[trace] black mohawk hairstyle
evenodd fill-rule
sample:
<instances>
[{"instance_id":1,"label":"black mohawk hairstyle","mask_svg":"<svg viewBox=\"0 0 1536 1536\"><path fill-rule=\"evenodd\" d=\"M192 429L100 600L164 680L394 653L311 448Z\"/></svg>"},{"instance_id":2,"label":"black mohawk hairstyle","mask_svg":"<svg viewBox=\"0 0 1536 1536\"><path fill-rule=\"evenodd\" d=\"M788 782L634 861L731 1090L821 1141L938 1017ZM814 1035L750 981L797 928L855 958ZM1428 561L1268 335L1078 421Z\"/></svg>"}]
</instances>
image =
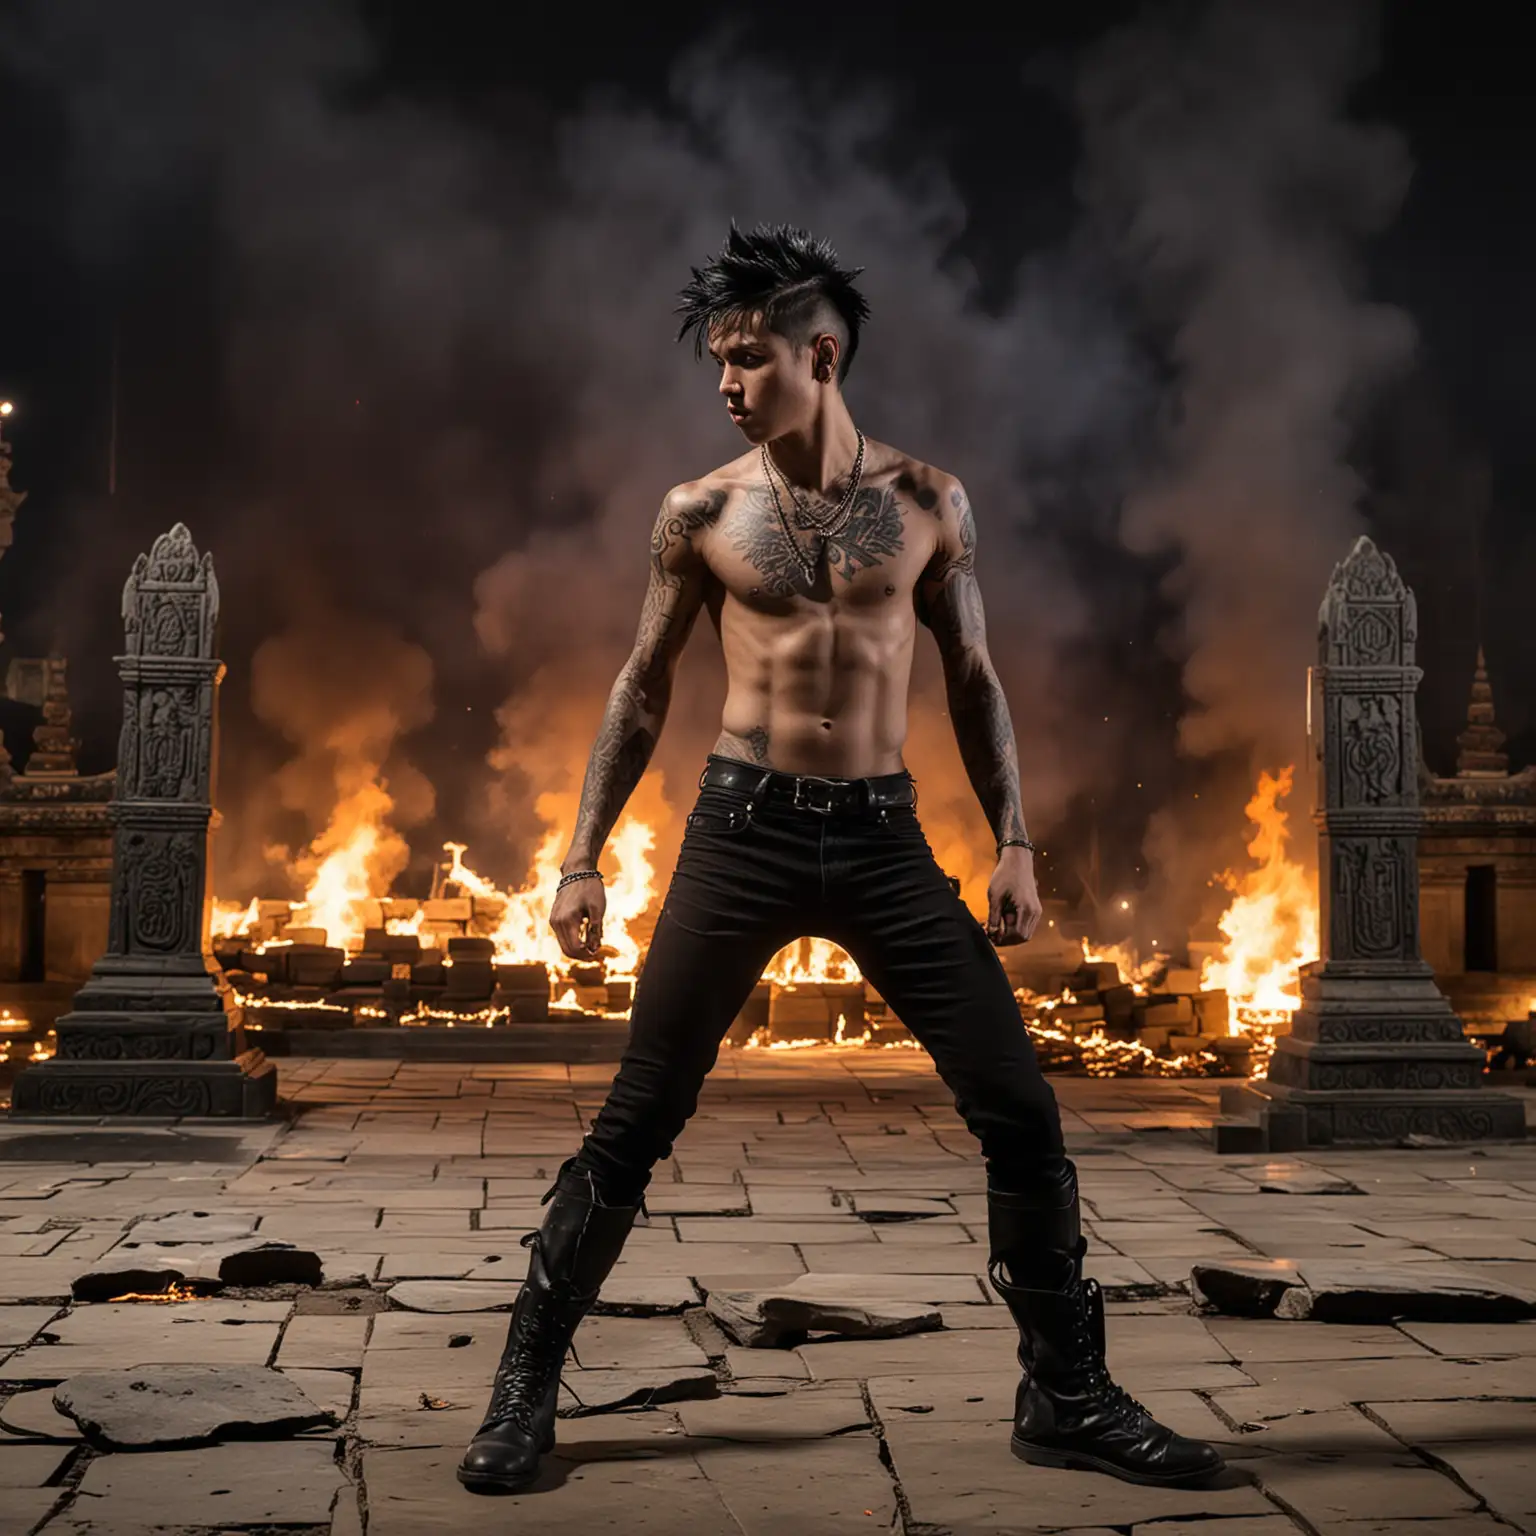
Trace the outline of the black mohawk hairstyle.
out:
<instances>
[{"instance_id":1,"label":"black mohawk hairstyle","mask_svg":"<svg viewBox=\"0 0 1536 1536\"><path fill-rule=\"evenodd\" d=\"M760 224L746 234L733 222L720 254L701 268L691 268L692 280L680 291L677 312L684 317L677 340L693 335L696 356L701 356L710 330L761 313L768 328L799 343L803 338L799 333L823 301L832 306L848 332L838 371L839 382L845 378L857 349L860 327L870 311L866 300L853 284L864 268L843 268L831 243L795 226Z\"/></svg>"}]
</instances>

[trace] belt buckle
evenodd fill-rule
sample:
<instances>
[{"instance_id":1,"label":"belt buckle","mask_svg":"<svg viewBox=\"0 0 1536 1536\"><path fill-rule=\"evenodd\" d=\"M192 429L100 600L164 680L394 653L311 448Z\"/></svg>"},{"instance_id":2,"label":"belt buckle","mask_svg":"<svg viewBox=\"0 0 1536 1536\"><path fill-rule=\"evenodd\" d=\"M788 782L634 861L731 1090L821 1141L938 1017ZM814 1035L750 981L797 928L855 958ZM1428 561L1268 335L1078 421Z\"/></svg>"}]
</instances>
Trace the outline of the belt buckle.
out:
<instances>
[{"instance_id":1,"label":"belt buckle","mask_svg":"<svg viewBox=\"0 0 1536 1536\"><path fill-rule=\"evenodd\" d=\"M831 801L830 788L826 804L818 804L811 800L802 799L802 792L805 785L817 783L832 786L835 782L829 779L813 776L796 776L792 803L795 808L806 809L825 815L831 814L834 808Z\"/></svg>"}]
</instances>

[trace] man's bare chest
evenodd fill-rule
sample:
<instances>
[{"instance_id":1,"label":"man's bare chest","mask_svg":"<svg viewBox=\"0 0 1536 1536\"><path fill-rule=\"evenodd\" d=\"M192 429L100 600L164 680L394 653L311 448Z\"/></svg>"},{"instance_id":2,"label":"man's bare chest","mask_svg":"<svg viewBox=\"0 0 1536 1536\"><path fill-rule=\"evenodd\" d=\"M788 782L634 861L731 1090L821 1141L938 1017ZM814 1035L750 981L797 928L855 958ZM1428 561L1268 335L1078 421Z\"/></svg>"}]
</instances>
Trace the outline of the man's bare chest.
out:
<instances>
[{"instance_id":1,"label":"man's bare chest","mask_svg":"<svg viewBox=\"0 0 1536 1536\"><path fill-rule=\"evenodd\" d=\"M705 556L712 572L725 589L750 606L800 597L846 605L887 602L908 597L935 547L937 525L932 514L916 506L889 487L864 487L858 494L844 526L826 535L797 525L796 507L785 499L782 519L766 487L754 486L731 498L711 533ZM818 516L833 510L817 507Z\"/></svg>"}]
</instances>

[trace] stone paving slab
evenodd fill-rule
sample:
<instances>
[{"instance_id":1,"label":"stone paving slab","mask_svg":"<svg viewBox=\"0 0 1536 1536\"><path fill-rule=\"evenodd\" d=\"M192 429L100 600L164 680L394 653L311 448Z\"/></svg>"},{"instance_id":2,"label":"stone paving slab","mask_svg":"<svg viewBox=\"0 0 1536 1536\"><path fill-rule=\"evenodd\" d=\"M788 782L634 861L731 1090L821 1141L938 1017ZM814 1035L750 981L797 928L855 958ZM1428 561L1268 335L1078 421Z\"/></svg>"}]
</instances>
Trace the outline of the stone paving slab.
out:
<instances>
[{"instance_id":1,"label":"stone paving slab","mask_svg":"<svg viewBox=\"0 0 1536 1536\"><path fill-rule=\"evenodd\" d=\"M45 1527L46 1532L85 1536L144 1536L184 1527L329 1524L333 1505L347 1482L327 1441L296 1441L276 1444L243 1443L198 1449L100 1457L89 1464L73 1503Z\"/></svg>"},{"instance_id":2,"label":"stone paving slab","mask_svg":"<svg viewBox=\"0 0 1536 1536\"><path fill-rule=\"evenodd\" d=\"M824 1536L844 1536L897 1529L897 1505L891 1480L880 1460L878 1441L870 1434L851 1433L830 1440L774 1445L755 1444L701 1447L695 1451L695 1461L716 1490L744 1536L780 1536L788 1529Z\"/></svg>"},{"instance_id":3,"label":"stone paving slab","mask_svg":"<svg viewBox=\"0 0 1536 1536\"><path fill-rule=\"evenodd\" d=\"M517 1517L548 1531L624 1531L639 1536L742 1536L741 1529L713 1484L683 1445L677 1453L644 1460L626 1459L572 1461L558 1454L547 1459L537 1482L516 1500ZM461 1489L453 1477L462 1449L374 1451L364 1453L361 1472L369 1492L369 1536L428 1536L439 1531L459 1536L468 1527L492 1518L507 1520L500 1503L490 1505Z\"/></svg>"},{"instance_id":4,"label":"stone paving slab","mask_svg":"<svg viewBox=\"0 0 1536 1536\"><path fill-rule=\"evenodd\" d=\"M32 1532L60 1500L60 1491L56 1488L6 1490L4 1498L0 1500L0 1536L30 1536Z\"/></svg>"},{"instance_id":5,"label":"stone paving slab","mask_svg":"<svg viewBox=\"0 0 1536 1536\"><path fill-rule=\"evenodd\" d=\"M112 1160L0 1166L0 1382L0 1406L35 1434L0 1438L0 1448L75 1454L70 1437L47 1444L52 1381L87 1361L274 1365L346 1425L275 1444L99 1457L79 1489L17 1488L0 1501L0 1536L15 1504L30 1525L63 1500L46 1531L137 1533L163 1483L166 1525L206 1532L263 1525L363 1536L357 1493L333 1459L337 1440L364 1481L370 1536L473 1527L751 1534L894 1531L905 1499L915 1533L1075 1536L1405 1536L1480 1536L1536 1527L1521 1480L1530 1446L1536 1323L1325 1323L1202 1315L1189 1301L1190 1265L1203 1257L1267 1255L1297 1271L1343 1260L1399 1271L1450 1265L1493 1285L1536 1287L1536 1145L1216 1159L1201 1136L1218 1109L1214 1082L1054 1080L1083 1193L1088 1272L1106 1286L1110 1366L1119 1380L1175 1429L1220 1443L1236 1483L1183 1494L1020 1464L1007 1449L1018 1370L1014 1322L986 1282L986 1169L922 1053L846 1051L723 1053L694 1118L651 1178L647 1207L564 1365L557 1451L536 1488L511 1503L474 1499L452 1473L481 1416L528 1256L516 1240L543 1220L541 1197L607 1093L614 1065L284 1062L298 1116L191 1164L113 1153ZM79 1276L126 1239L167 1254L234 1241L285 1241L321 1254L329 1287L187 1302L57 1306ZM943 1331L894 1340L812 1340L795 1349L741 1349L708 1324L700 1305L711 1291L777 1288L938 1308ZM627 1398L696 1394L636 1412Z\"/></svg>"},{"instance_id":6,"label":"stone paving slab","mask_svg":"<svg viewBox=\"0 0 1536 1536\"><path fill-rule=\"evenodd\" d=\"M1012 1532L1021 1526L1055 1528L1100 1524L1113 1526L1151 1518L1258 1515L1274 1513L1275 1506L1257 1490L1241 1481L1235 1487L1181 1491L1135 1486L1104 1475L1028 1466L1009 1454L1007 1425L998 1425L989 1433L978 1433L974 1425L919 1422L885 1424L886 1439L914 1520L954 1532Z\"/></svg>"},{"instance_id":7,"label":"stone paving slab","mask_svg":"<svg viewBox=\"0 0 1536 1536\"><path fill-rule=\"evenodd\" d=\"M50 1305L36 1306L14 1306L0 1306L0 1347L21 1346L26 1344L58 1314L59 1309Z\"/></svg>"},{"instance_id":8,"label":"stone paving slab","mask_svg":"<svg viewBox=\"0 0 1536 1536\"><path fill-rule=\"evenodd\" d=\"M0 1490L8 1494L10 1490L41 1488L59 1469L71 1452L68 1448L45 1444L10 1445L0 1444ZM9 1501L0 1497L0 1505Z\"/></svg>"},{"instance_id":9,"label":"stone paving slab","mask_svg":"<svg viewBox=\"0 0 1536 1536\"><path fill-rule=\"evenodd\" d=\"M147 1307L128 1302L81 1306L48 1326L48 1333L57 1343L35 1343L13 1355L4 1367L8 1379L57 1382L83 1372L153 1364L262 1365L270 1358L292 1304L238 1300L206 1300Z\"/></svg>"}]
</instances>

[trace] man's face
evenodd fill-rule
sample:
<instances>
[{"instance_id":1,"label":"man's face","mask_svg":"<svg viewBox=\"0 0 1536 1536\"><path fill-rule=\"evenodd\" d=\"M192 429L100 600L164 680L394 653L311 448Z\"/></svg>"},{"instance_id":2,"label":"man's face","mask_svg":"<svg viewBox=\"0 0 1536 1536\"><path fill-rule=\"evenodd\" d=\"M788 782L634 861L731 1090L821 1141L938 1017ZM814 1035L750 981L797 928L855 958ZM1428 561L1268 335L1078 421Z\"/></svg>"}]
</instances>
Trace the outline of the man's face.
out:
<instances>
[{"instance_id":1,"label":"man's face","mask_svg":"<svg viewBox=\"0 0 1536 1536\"><path fill-rule=\"evenodd\" d=\"M813 376L813 347L797 349L789 339L766 328L759 316L732 329L711 332L708 351L720 370L719 390L732 420L754 446L772 440L807 423L814 415L819 386Z\"/></svg>"}]
</instances>

